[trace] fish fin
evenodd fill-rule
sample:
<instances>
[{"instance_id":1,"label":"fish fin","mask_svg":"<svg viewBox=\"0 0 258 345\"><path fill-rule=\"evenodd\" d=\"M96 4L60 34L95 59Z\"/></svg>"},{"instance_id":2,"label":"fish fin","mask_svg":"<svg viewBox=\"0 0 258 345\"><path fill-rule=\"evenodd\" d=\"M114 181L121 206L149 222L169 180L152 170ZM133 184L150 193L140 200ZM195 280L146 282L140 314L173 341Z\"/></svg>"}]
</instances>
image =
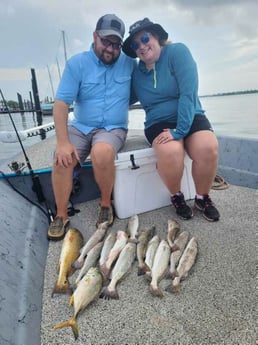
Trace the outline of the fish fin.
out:
<instances>
[{"instance_id":1,"label":"fish fin","mask_svg":"<svg viewBox=\"0 0 258 345\"><path fill-rule=\"evenodd\" d=\"M109 299L119 299L119 297L118 293L116 289L114 290L110 290L108 287L108 286L103 288L101 294L100 293L100 298Z\"/></svg>"},{"instance_id":2,"label":"fish fin","mask_svg":"<svg viewBox=\"0 0 258 345\"><path fill-rule=\"evenodd\" d=\"M147 272L151 271L151 270L147 264L145 262L143 265L138 267L138 276L143 275Z\"/></svg>"},{"instance_id":3,"label":"fish fin","mask_svg":"<svg viewBox=\"0 0 258 345\"><path fill-rule=\"evenodd\" d=\"M74 335L75 340L77 339L79 335L78 326L76 319L73 316L72 318L64 322L58 324L53 327L53 331L54 330L66 327L71 327Z\"/></svg>"},{"instance_id":4,"label":"fish fin","mask_svg":"<svg viewBox=\"0 0 258 345\"><path fill-rule=\"evenodd\" d=\"M152 295L158 297L162 298L164 296L162 290L158 287L159 288L154 288L151 284L150 287L150 291Z\"/></svg>"},{"instance_id":5,"label":"fish fin","mask_svg":"<svg viewBox=\"0 0 258 345\"><path fill-rule=\"evenodd\" d=\"M147 281L151 281L152 278L151 271L149 271L145 273L145 277Z\"/></svg>"},{"instance_id":6,"label":"fish fin","mask_svg":"<svg viewBox=\"0 0 258 345\"><path fill-rule=\"evenodd\" d=\"M59 260L57 265L56 268L57 273L59 274L60 268L60 260Z\"/></svg>"},{"instance_id":7,"label":"fish fin","mask_svg":"<svg viewBox=\"0 0 258 345\"><path fill-rule=\"evenodd\" d=\"M74 303L74 296L73 294L70 298L69 302L69 306L72 306Z\"/></svg>"},{"instance_id":8,"label":"fish fin","mask_svg":"<svg viewBox=\"0 0 258 345\"><path fill-rule=\"evenodd\" d=\"M68 278L63 284L60 284L56 283L52 292L51 297L55 296L53 295L56 294L70 294L72 293L72 289L70 285Z\"/></svg>"},{"instance_id":9,"label":"fish fin","mask_svg":"<svg viewBox=\"0 0 258 345\"><path fill-rule=\"evenodd\" d=\"M179 274L177 270L172 271L174 272L169 271L166 275L166 279L170 279L174 280L175 278L179 276Z\"/></svg>"}]
</instances>

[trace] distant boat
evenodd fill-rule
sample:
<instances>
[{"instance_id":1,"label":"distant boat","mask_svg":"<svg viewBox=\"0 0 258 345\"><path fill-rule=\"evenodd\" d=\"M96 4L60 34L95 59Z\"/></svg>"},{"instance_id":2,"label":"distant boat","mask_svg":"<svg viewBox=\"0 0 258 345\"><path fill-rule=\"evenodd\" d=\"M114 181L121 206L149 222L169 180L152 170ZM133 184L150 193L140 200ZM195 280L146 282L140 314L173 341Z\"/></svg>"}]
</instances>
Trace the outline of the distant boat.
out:
<instances>
[{"instance_id":1,"label":"distant boat","mask_svg":"<svg viewBox=\"0 0 258 345\"><path fill-rule=\"evenodd\" d=\"M45 116L52 116L53 114L53 109L54 103L42 103L41 106L42 115Z\"/></svg>"}]
</instances>

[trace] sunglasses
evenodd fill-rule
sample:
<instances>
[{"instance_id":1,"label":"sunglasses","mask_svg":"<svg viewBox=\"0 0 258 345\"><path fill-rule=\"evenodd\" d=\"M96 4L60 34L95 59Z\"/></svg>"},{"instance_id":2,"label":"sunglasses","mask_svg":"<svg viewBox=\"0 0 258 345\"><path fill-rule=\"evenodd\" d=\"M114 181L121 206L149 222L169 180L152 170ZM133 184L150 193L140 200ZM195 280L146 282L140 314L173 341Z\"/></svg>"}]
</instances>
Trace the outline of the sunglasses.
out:
<instances>
[{"instance_id":1,"label":"sunglasses","mask_svg":"<svg viewBox=\"0 0 258 345\"><path fill-rule=\"evenodd\" d=\"M132 41L130 47L135 51L139 49L140 45L140 43L147 44L149 42L150 38L150 34L147 33L143 34L140 38L140 42L138 41Z\"/></svg>"},{"instance_id":2,"label":"sunglasses","mask_svg":"<svg viewBox=\"0 0 258 345\"><path fill-rule=\"evenodd\" d=\"M112 46L113 49L117 50L121 49L122 45L122 43L121 42L117 43L119 42L111 42L109 39L101 37L99 34L98 37L99 37L102 44L106 47Z\"/></svg>"}]
</instances>

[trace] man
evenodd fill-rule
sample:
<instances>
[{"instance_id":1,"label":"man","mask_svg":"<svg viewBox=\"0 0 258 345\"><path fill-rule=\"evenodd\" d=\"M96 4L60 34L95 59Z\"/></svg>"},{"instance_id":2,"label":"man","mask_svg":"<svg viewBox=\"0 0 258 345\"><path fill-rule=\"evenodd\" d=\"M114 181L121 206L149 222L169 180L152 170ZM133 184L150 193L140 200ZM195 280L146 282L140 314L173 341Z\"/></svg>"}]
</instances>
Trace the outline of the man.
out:
<instances>
[{"instance_id":1,"label":"man","mask_svg":"<svg viewBox=\"0 0 258 345\"><path fill-rule=\"evenodd\" d=\"M53 112L56 132L57 143L53 166L52 181L57 209L56 217L48 229L48 239L57 240L64 238L66 228L69 223L67 209L72 188L72 178L74 169L81 165L90 153L95 178L101 193L98 215L96 226L107 220L110 226L113 222L113 211L111 203L111 195L114 183L115 173L114 159L116 154L122 147L126 139L127 131L131 76L134 66L134 60L120 53L125 29L123 21L114 14L103 15L98 21L93 36L93 43L89 51L78 54L69 59L67 63L57 91ZM74 119L68 124L68 108L75 101L74 112Z\"/></svg>"}]
</instances>

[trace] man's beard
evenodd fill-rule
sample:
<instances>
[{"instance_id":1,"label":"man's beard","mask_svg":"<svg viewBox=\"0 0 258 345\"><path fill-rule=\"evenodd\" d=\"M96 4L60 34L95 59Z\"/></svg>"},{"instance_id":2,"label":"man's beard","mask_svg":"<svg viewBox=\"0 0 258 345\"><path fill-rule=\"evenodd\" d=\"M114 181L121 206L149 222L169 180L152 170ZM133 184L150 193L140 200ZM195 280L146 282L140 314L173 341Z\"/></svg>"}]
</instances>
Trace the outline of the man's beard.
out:
<instances>
[{"instance_id":1,"label":"man's beard","mask_svg":"<svg viewBox=\"0 0 258 345\"><path fill-rule=\"evenodd\" d=\"M114 54L107 53L112 56L112 58L107 60L105 57L105 55L106 51L104 50L101 55L100 58L103 63L107 65L111 65L115 63L118 59L120 54L118 56L114 56Z\"/></svg>"}]
</instances>

